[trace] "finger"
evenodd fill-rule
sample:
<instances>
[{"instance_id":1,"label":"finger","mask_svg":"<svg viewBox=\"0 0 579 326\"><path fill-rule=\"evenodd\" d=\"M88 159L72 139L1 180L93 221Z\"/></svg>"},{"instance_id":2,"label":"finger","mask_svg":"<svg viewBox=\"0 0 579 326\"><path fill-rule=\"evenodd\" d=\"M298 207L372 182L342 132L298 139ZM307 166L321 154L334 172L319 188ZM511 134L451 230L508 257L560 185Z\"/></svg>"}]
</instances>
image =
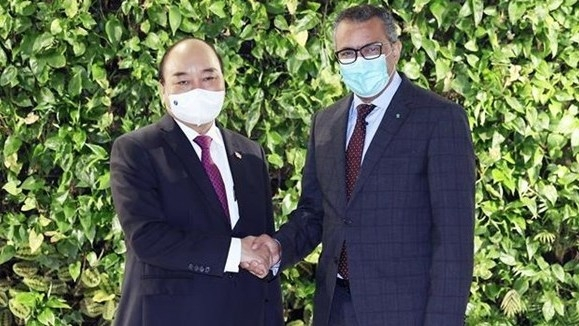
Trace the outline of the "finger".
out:
<instances>
[{"instance_id":1,"label":"finger","mask_svg":"<svg viewBox=\"0 0 579 326\"><path fill-rule=\"evenodd\" d=\"M262 268L252 268L248 270L250 273L260 278L266 277L264 276L267 275L267 272Z\"/></svg>"},{"instance_id":2,"label":"finger","mask_svg":"<svg viewBox=\"0 0 579 326\"><path fill-rule=\"evenodd\" d=\"M263 245L263 240L262 236L255 238L254 240L251 247L252 250L255 250L259 248Z\"/></svg>"},{"instance_id":3,"label":"finger","mask_svg":"<svg viewBox=\"0 0 579 326\"><path fill-rule=\"evenodd\" d=\"M258 275L268 274L267 273L267 269L265 265L266 264L259 263L255 261L254 260L251 264L251 270L255 271Z\"/></svg>"}]
</instances>

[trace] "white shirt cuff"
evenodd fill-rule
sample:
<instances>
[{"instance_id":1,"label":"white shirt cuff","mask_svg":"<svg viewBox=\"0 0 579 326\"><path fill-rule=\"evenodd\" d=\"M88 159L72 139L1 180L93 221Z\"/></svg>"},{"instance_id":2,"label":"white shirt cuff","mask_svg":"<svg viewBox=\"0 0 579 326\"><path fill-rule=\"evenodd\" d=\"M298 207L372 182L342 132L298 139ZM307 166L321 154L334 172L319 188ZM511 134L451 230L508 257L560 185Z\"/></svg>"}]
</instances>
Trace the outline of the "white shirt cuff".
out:
<instances>
[{"instance_id":1,"label":"white shirt cuff","mask_svg":"<svg viewBox=\"0 0 579 326\"><path fill-rule=\"evenodd\" d=\"M274 276L278 274L280 268L281 262L281 257L282 253L281 251L280 253L280 260L271 267L270 269L272 272L272 273ZM281 244L278 240L274 238L273 240L277 243L280 250L280 252L282 248Z\"/></svg>"},{"instance_id":2,"label":"white shirt cuff","mask_svg":"<svg viewBox=\"0 0 579 326\"><path fill-rule=\"evenodd\" d=\"M279 261L270 268L271 271L274 276L278 274L281 262L282 261Z\"/></svg>"},{"instance_id":3,"label":"white shirt cuff","mask_svg":"<svg viewBox=\"0 0 579 326\"><path fill-rule=\"evenodd\" d=\"M241 261L241 239L237 238L232 238L230 245L224 272L232 272L236 273L239 272L239 265Z\"/></svg>"}]
</instances>

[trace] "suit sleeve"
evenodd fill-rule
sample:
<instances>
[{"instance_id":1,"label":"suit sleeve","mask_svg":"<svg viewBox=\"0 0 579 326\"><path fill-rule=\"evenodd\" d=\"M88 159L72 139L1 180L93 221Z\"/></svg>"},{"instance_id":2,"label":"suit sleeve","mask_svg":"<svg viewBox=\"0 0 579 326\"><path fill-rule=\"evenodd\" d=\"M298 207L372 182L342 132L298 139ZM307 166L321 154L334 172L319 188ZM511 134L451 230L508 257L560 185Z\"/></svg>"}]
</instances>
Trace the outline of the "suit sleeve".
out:
<instances>
[{"instance_id":1,"label":"suit sleeve","mask_svg":"<svg viewBox=\"0 0 579 326\"><path fill-rule=\"evenodd\" d=\"M122 227L125 234L125 241L140 261L150 265L168 270L191 272L216 275L222 275L231 239L227 236L200 233L193 230L182 228L174 224L168 223L161 202L160 185L163 181L156 170L156 166L152 163L151 154L138 140L126 135L119 138L114 142L111 155L111 186L114 204Z\"/></svg>"},{"instance_id":2,"label":"suit sleeve","mask_svg":"<svg viewBox=\"0 0 579 326\"><path fill-rule=\"evenodd\" d=\"M475 175L475 162L473 146L467 119L463 109L454 105L450 110L442 110L444 115L435 128L428 149L428 177L433 218L432 237L433 246L430 288L425 317L425 325L463 325L473 271L474 207Z\"/></svg>"},{"instance_id":3,"label":"suit sleeve","mask_svg":"<svg viewBox=\"0 0 579 326\"><path fill-rule=\"evenodd\" d=\"M315 137L316 115L313 116L305 165L303 170L301 195L296 209L291 214L287 223L284 224L276 234L275 238L279 241L282 247L282 254L281 269L285 268L289 265L292 265L301 260L320 244L322 237L323 213L322 196L316 173L315 146Z\"/></svg>"}]
</instances>

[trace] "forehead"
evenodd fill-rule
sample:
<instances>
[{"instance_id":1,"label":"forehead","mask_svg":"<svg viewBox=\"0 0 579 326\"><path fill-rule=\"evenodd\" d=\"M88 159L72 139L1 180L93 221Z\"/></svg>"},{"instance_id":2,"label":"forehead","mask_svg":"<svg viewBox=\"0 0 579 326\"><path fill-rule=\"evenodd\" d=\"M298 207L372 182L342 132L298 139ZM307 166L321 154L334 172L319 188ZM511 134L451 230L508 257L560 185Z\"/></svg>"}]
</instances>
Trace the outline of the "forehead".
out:
<instances>
[{"instance_id":1,"label":"forehead","mask_svg":"<svg viewBox=\"0 0 579 326\"><path fill-rule=\"evenodd\" d=\"M384 25L380 18L375 17L363 22L358 22L350 20L342 20L337 26L335 32L335 49L338 50L345 48L359 48L367 44L375 42L386 42L387 38Z\"/></svg>"},{"instance_id":2,"label":"forehead","mask_svg":"<svg viewBox=\"0 0 579 326\"><path fill-rule=\"evenodd\" d=\"M164 74L167 78L176 73L198 73L209 70L215 70L221 72L218 57L212 48L205 43L199 40L187 40L175 46L167 56L166 59L164 69Z\"/></svg>"}]
</instances>

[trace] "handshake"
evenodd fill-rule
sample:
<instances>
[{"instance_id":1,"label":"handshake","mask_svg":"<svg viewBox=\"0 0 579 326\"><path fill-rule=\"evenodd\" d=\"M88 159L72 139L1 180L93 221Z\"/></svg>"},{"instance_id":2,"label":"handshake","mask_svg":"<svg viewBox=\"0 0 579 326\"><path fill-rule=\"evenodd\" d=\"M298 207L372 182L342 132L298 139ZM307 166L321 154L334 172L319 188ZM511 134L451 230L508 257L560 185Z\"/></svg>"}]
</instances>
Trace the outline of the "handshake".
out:
<instances>
[{"instance_id":1,"label":"handshake","mask_svg":"<svg viewBox=\"0 0 579 326\"><path fill-rule=\"evenodd\" d=\"M265 234L258 237L252 236L248 236L240 240L242 245L240 267L247 270L259 278L264 278L268 275L270 268L280 261L281 257L281 245L276 240Z\"/></svg>"}]
</instances>

